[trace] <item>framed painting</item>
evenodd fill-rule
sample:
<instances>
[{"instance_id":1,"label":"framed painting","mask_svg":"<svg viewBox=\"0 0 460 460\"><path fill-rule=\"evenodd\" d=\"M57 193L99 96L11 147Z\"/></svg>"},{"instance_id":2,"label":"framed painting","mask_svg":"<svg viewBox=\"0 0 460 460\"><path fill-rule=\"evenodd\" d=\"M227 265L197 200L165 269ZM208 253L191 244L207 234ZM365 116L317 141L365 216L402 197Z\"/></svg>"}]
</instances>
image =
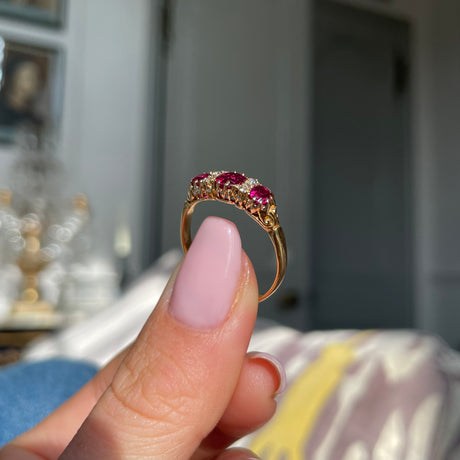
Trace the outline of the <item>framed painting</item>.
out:
<instances>
[{"instance_id":1,"label":"framed painting","mask_svg":"<svg viewBox=\"0 0 460 460\"><path fill-rule=\"evenodd\" d=\"M20 20L52 27L62 27L64 22L66 6L66 0L0 0L0 15Z\"/></svg>"},{"instance_id":2,"label":"framed painting","mask_svg":"<svg viewBox=\"0 0 460 460\"><path fill-rule=\"evenodd\" d=\"M26 44L0 36L0 142L7 143L12 143L19 128L29 126L39 129L46 126L56 126L60 117L63 96L62 53L58 49Z\"/></svg>"}]
</instances>

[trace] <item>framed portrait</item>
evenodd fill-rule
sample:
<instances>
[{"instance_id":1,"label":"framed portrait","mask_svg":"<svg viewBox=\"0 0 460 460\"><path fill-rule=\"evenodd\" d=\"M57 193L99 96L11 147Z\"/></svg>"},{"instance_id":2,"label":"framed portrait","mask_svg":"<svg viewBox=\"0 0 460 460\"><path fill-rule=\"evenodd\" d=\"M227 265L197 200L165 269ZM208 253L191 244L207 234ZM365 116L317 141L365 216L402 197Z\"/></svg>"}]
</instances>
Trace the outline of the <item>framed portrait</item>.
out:
<instances>
[{"instance_id":1,"label":"framed portrait","mask_svg":"<svg viewBox=\"0 0 460 460\"><path fill-rule=\"evenodd\" d=\"M49 126L56 126L60 119L63 95L62 53L57 49L31 45L11 40L0 35L0 143L12 143L19 129L24 126L33 127L37 129Z\"/></svg>"},{"instance_id":2,"label":"framed portrait","mask_svg":"<svg viewBox=\"0 0 460 460\"><path fill-rule=\"evenodd\" d=\"M0 15L14 18L20 20L53 27L62 27L65 18L66 0L0 0Z\"/></svg>"}]
</instances>

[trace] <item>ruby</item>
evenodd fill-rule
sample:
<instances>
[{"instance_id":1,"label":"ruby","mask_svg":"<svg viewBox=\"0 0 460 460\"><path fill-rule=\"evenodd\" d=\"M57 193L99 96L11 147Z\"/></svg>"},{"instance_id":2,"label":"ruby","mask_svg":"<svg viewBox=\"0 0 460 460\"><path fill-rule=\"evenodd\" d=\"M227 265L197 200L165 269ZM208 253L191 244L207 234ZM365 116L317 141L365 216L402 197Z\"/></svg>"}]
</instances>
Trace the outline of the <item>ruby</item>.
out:
<instances>
[{"instance_id":1,"label":"ruby","mask_svg":"<svg viewBox=\"0 0 460 460\"><path fill-rule=\"evenodd\" d=\"M244 183L247 179L247 177L239 173L233 172L225 172L227 173L223 173L216 177L216 182L221 186L219 187L223 188L225 184L236 185L238 185Z\"/></svg>"},{"instance_id":2,"label":"ruby","mask_svg":"<svg viewBox=\"0 0 460 460\"><path fill-rule=\"evenodd\" d=\"M209 176L209 173L205 173L194 177L191 181L191 186L196 185L201 182L201 181Z\"/></svg>"},{"instance_id":3,"label":"ruby","mask_svg":"<svg viewBox=\"0 0 460 460\"><path fill-rule=\"evenodd\" d=\"M271 191L266 187L261 185L257 185L252 188L249 195L251 199L255 200L259 202L263 205L266 205L273 197L273 195Z\"/></svg>"}]
</instances>

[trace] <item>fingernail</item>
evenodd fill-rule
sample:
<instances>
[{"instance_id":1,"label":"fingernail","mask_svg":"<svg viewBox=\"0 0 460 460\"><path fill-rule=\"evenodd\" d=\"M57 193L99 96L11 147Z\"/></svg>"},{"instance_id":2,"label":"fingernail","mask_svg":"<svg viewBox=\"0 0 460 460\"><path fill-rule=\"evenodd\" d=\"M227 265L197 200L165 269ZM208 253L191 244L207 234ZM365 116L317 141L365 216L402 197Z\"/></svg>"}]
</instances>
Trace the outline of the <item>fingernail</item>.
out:
<instances>
[{"instance_id":1,"label":"fingernail","mask_svg":"<svg viewBox=\"0 0 460 460\"><path fill-rule=\"evenodd\" d=\"M210 330L220 325L225 319L232 304L238 284L241 268L241 240L237 229L234 224L227 220L215 217L208 217L201 225L185 257L176 279L170 301L169 311L178 321L191 328L202 330Z\"/></svg>"},{"instance_id":2,"label":"fingernail","mask_svg":"<svg viewBox=\"0 0 460 460\"><path fill-rule=\"evenodd\" d=\"M275 372L277 376L278 382L276 389L273 394L273 398L275 399L279 396L285 391L287 383L286 373L284 367L280 361L272 355L264 352L251 352L247 354L249 360L262 360L266 362Z\"/></svg>"}]
</instances>

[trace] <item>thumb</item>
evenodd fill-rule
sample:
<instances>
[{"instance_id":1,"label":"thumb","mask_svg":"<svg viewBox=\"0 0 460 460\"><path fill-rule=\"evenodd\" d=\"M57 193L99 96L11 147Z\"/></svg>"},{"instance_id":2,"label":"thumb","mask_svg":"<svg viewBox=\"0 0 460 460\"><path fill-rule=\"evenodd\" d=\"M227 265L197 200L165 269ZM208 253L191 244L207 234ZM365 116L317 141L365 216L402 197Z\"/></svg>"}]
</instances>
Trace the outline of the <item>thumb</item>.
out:
<instances>
[{"instance_id":1,"label":"thumb","mask_svg":"<svg viewBox=\"0 0 460 460\"><path fill-rule=\"evenodd\" d=\"M176 276L173 276L161 299L132 348L125 358L108 388L60 458L190 458L202 441L215 427L225 410L235 389L257 314L258 294L255 276L248 258L242 250L238 231L232 223L218 218L208 218L203 222Z\"/></svg>"}]
</instances>

